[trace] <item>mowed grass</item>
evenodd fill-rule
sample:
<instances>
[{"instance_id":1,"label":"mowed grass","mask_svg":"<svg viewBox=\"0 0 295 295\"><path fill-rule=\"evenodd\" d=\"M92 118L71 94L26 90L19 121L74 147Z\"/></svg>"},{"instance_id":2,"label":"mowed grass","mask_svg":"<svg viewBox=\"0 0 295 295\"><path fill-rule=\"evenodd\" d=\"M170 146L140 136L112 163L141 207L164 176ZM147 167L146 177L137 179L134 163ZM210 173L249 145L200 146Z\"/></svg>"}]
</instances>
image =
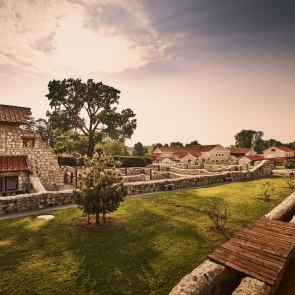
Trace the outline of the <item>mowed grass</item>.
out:
<instances>
[{"instance_id":1,"label":"mowed grass","mask_svg":"<svg viewBox=\"0 0 295 295\"><path fill-rule=\"evenodd\" d=\"M266 180L261 180L228 184L213 187L155 194L149 196L126 199L121 205L118 211L112 214L106 226L80 226L81 211L77 208L50 212L55 215L55 219L50 221L37 221L34 216L0 222L0 294L7 294L102 294L106 295L115 294L167 294L181 278L205 260L207 255L246 225L262 216L273 208L292 192L286 185L283 178L270 178L276 189L270 202L263 202L262 185ZM204 204L207 198L221 196L229 203L230 217L226 236L213 231L207 217L198 211Z\"/></svg>"}]
</instances>

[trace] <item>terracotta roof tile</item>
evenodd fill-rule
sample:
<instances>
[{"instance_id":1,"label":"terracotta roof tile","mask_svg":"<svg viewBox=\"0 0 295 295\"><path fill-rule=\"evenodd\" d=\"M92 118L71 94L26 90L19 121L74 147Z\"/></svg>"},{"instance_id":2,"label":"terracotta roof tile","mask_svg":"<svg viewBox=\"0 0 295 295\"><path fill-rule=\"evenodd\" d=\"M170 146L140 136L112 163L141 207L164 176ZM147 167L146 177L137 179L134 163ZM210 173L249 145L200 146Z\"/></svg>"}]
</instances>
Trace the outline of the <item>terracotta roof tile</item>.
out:
<instances>
[{"instance_id":1,"label":"terracotta roof tile","mask_svg":"<svg viewBox=\"0 0 295 295\"><path fill-rule=\"evenodd\" d=\"M19 171L29 170L26 158L25 156L0 156L0 172Z\"/></svg>"},{"instance_id":2,"label":"terracotta roof tile","mask_svg":"<svg viewBox=\"0 0 295 295\"><path fill-rule=\"evenodd\" d=\"M193 155L200 154L203 152L208 152L218 146L218 144L214 144L216 145L199 145L187 147L159 147L159 148L164 154L164 152L181 153L179 154L189 153Z\"/></svg>"},{"instance_id":3,"label":"terracotta roof tile","mask_svg":"<svg viewBox=\"0 0 295 295\"><path fill-rule=\"evenodd\" d=\"M231 154L245 154L250 151L251 151L251 148L232 148L230 149L229 149Z\"/></svg>"},{"instance_id":4,"label":"terracotta roof tile","mask_svg":"<svg viewBox=\"0 0 295 295\"><path fill-rule=\"evenodd\" d=\"M274 146L274 148L276 148L286 152L293 152L295 151L289 148L290 147L282 146Z\"/></svg>"},{"instance_id":5,"label":"terracotta roof tile","mask_svg":"<svg viewBox=\"0 0 295 295\"><path fill-rule=\"evenodd\" d=\"M30 108L20 107L16 106L4 105L0 104L0 123L8 123L12 124L23 125L27 124L27 120L28 120L31 114L31 112Z\"/></svg>"}]
</instances>

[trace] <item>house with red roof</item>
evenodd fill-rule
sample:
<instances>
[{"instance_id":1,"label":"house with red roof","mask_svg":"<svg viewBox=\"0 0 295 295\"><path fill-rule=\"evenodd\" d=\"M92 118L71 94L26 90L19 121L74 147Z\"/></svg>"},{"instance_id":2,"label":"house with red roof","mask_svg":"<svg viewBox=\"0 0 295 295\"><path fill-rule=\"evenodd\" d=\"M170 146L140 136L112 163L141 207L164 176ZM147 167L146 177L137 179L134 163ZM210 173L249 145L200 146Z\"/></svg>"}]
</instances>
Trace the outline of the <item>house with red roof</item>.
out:
<instances>
[{"instance_id":1,"label":"house with red roof","mask_svg":"<svg viewBox=\"0 0 295 295\"><path fill-rule=\"evenodd\" d=\"M240 158L246 156L253 156L257 155L256 151L252 148L230 148L229 150L231 155L235 156L236 158Z\"/></svg>"},{"instance_id":2,"label":"house with red roof","mask_svg":"<svg viewBox=\"0 0 295 295\"><path fill-rule=\"evenodd\" d=\"M199 145L187 147L157 147L151 156L156 163L169 164L183 163L188 164L202 163L215 164L227 164L232 163L236 161L230 154L229 150L218 144L212 145Z\"/></svg>"},{"instance_id":3,"label":"house with red roof","mask_svg":"<svg viewBox=\"0 0 295 295\"><path fill-rule=\"evenodd\" d=\"M286 159L295 157L295 151L285 146L273 146L263 151L263 154L266 159L277 158L286 158Z\"/></svg>"},{"instance_id":4,"label":"house with red roof","mask_svg":"<svg viewBox=\"0 0 295 295\"><path fill-rule=\"evenodd\" d=\"M43 141L38 133L21 128L27 124L31 114L30 108L6 105L0 105L0 195L23 192L29 191L31 186L30 178L32 174L39 179L46 190L57 190L63 188L63 173L58 164L57 159L52 149Z\"/></svg>"}]
</instances>

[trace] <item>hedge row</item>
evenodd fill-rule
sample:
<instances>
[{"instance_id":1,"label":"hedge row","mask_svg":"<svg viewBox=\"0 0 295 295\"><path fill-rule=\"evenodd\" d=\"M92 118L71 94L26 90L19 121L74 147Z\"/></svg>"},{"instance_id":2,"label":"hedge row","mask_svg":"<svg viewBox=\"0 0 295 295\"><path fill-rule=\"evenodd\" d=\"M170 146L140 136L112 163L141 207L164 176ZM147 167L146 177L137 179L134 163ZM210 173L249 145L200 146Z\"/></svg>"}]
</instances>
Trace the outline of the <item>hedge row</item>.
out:
<instances>
[{"instance_id":1,"label":"hedge row","mask_svg":"<svg viewBox=\"0 0 295 295\"><path fill-rule=\"evenodd\" d=\"M287 167L285 168L291 169L295 169L295 161L287 161L285 166Z\"/></svg>"}]
</instances>

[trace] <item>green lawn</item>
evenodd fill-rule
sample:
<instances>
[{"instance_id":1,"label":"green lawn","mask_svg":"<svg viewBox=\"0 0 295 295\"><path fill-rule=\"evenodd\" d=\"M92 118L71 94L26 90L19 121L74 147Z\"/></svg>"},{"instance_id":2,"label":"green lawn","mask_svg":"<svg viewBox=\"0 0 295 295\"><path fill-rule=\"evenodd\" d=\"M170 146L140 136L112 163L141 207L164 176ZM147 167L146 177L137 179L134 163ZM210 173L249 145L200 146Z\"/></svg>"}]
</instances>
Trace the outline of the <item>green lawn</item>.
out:
<instances>
[{"instance_id":1,"label":"green lawn","mask_svg":"<svg viewBox=\"0 0 295 295\"><path fill-rule=\"evenodd\" d=\"M227 184L213 187L174 192L160 193L144 197L134 198L125 200L118 211L112 215L108 225L100 228L93 226L87 227L79 225L77 221L82 214L78 208L54 211L55 219L47 222L35 220L33 216L0 222L0 294L48 294L53 295L64 294L122 294L167 294L177 282L205 259L207 255L237 231L269 211L291 193L282 178L271 178L276 190L271 202L263 202L261 186L266 180ZM223 196L230 205L230 218L227 237L210 230L210 221L195 209L202 208L206 197Z\"/></svg>"}]
</instances>

